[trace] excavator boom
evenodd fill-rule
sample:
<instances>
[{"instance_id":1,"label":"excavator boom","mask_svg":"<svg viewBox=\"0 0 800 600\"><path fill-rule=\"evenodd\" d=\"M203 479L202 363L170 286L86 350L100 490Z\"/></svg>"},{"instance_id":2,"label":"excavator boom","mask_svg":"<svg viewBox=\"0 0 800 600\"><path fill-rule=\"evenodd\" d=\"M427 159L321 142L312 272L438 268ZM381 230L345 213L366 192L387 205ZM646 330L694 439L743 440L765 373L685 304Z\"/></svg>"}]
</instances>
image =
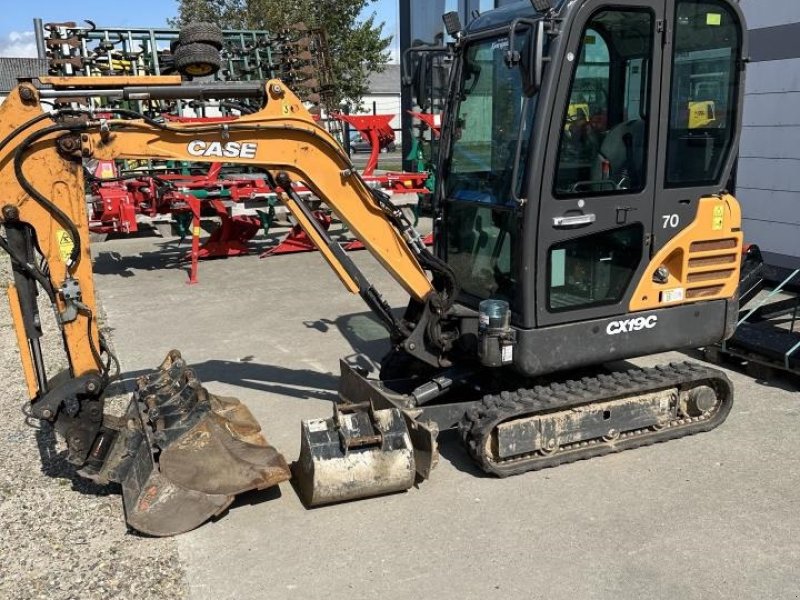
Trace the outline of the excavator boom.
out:
<instances>
[{"instance_id":1,"label":"excavator boom","mask_svg":"<svg viewBox=\"0 0 800 600\"><path fill-rule=\"evenodd\" d=\"M135 78L102 81L73 78L44 80L55 88L41 91L23 83L0 108L0 125L7 137L0 142L0 179L7 193L1 210L7 237L0 242L13 260L15 280L8 293L33 415L55 424L67 440L70 460L81 468L81 474L99 481L121 481L128 521L135 529L154 535L167 535L191 529L225 508L238 492L273 485L289 478L287 462L262 437L258 423L239 401L209 395L175 350L155 373L137 381L137 390L124 416L104 417L103 393L110 382L115 358L99 330L89 248L82 160L153 159L237 164L264 168L286 204L349 292L360 294L395 336L408 335L408 324L401 322L338 244L328 238L292 187L301 181L334 211L420 307L437 294L421 263L432 259L416 233L387 198L366 186L334 138L317 125L297 97L277 79L261 87L263 109L232 122L216 124L167 124L124 109L109 109L112 118L100 119L89 111L70 109L41 112L40 95L58 98L72 95L124 97L154 94L163 99L198 95L255 95L255 88L182 85L170 80L143 83ZM56 312L71 372L67 384L53 385L48 378L39 341L42 334L36 298L37 285L45 290Z\"/></svg>"}]
</instances>

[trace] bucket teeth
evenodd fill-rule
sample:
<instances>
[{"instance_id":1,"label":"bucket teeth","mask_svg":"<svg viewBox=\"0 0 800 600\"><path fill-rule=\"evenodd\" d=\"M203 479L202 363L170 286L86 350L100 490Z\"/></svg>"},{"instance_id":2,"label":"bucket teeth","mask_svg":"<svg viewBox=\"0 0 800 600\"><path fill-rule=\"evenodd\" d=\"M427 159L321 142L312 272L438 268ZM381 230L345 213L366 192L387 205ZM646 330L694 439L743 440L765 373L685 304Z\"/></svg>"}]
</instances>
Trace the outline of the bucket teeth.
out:
<instances>
[{"instance_id":1,"label":"bucket teeth","mask_svg":"<svg viewBox=\"0 0 800 600\"><path fill-rule=\"evenodd\" d=\"M125 455L118 468L128 523L133 528L152 535L171 535L195 528L230 505L235 495L250 490L267 488L290 479L290 471L284 458L262 435L260 426L249 410L236 399L209 394L183 360L179 352L172 350L158 370L140 378L128 411L128 429L124 430L120 442L127 444Z\"/></svg>"}]
</instances>

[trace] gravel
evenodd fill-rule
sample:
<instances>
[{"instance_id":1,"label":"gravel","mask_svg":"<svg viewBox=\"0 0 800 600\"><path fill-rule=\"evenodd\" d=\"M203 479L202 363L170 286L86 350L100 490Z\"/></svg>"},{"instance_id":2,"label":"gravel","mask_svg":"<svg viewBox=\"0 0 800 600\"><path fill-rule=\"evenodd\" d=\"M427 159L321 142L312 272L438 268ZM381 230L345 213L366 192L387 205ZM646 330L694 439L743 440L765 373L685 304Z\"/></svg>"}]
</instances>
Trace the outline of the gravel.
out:
<instances>
[{"instance_id":1,"label":"gravel","mask_svg":"<svg viewBox=\"0 0 800 600\"><path fill-rule=\"evenodd\" d=\"M101 486L77 477L74 466L67 463L65 447L48 426L40 426L36 420L27 423L23 410L27 399L15 336L6 299L0 299L0 457L0 599L91 599L95 598L178 599L187 597L187 585L174 540L142 537L128 531L125 525L120 490L117 485ZM47 334L43 342L44 356L51 376L67 366L50 306L44 301L41 311ZM0 252L0 282L4 291L10 270L7 257Z\"/></svg>"}]
</instances>

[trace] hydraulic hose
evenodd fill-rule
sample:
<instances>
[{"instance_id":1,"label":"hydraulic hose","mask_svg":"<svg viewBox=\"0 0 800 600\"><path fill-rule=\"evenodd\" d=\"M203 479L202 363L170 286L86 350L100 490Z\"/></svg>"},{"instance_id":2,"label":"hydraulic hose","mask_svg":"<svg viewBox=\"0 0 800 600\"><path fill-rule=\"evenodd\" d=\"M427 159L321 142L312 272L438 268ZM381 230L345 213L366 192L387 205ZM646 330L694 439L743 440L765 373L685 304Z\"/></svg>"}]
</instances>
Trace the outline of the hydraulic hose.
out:
<instances>
[{"instance_id":1,"label":"hydraulic hose","mask_svg":"<svg viewBox=\"0 0 800 600\"><path fill-rule=\"evenodd\" d=\"M69 257L66 263L70 272L77 262L81 251L81 239L77 227L67 214L53 202L38 191L27 178L23 171L23 163L27 152L34 142L55 132L76 132L85 131L89 128L85 123L76 125L54 125L40 129L26 137L15 150L14 157L14 165L15 175L21 186L28 195L52 214L61 225L67 229L73 241L73 246Z\"/></svg>"}]
</instances>

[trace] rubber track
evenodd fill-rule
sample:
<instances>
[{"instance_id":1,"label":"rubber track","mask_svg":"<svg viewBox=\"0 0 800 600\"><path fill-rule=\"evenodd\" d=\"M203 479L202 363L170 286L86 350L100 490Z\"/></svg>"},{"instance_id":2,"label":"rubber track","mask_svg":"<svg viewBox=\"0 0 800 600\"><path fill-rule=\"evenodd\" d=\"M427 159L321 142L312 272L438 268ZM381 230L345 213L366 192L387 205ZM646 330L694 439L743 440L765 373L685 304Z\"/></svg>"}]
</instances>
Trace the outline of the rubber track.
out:
<instances>
[{"instance_id":1,"label":"rubber track","mask_svg":"<svg viewBox=\"0 0 800 600\"><path fill-rule=\"evenodd\" d=\"M488 473L503 477L546 468L678 438L714 429L726 419L731 409L733 400L733 385L722 371L694 363L684 362L650 368L622 371L510 392L486 396L478 407L468 410L459 429L466 448L475 461ZM687 390L700 385L708 385L716 391L718 400L716 411L706 418L676 419L661 430L647 429L625 434L612 442L596 441L572 445L551 454L535 453L498 461L486 454L487 438L499 424L515 419L562 411L567 409L675 388Z\"/></svg>"}]
</instances>

